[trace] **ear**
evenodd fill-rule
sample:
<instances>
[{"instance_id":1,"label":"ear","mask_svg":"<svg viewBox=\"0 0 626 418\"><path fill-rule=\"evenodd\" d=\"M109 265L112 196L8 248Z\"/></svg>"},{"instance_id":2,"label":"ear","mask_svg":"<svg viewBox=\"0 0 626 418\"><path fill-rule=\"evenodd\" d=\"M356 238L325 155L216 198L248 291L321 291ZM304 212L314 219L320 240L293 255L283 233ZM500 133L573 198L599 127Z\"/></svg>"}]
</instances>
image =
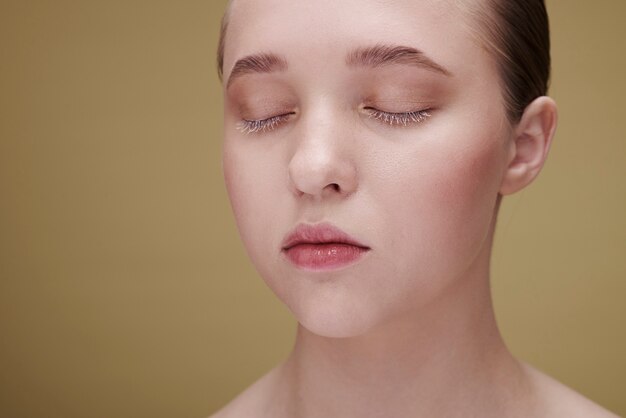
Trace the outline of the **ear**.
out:
<instances>
[{"instance_id":1,"label":"ear","mask_svg":"<svg viewBox=\"0 0 626 418\"><path fill-rule=\"evenodd\" d=\"M543 96L536 99L527 106L518 124L514 129L509 146L509 157L499 193L503 195L512 194L524 188L536 178L544 164L553 139L557 124L558 117L556 104L553 99Z\"/></svg>"}]
</instances>

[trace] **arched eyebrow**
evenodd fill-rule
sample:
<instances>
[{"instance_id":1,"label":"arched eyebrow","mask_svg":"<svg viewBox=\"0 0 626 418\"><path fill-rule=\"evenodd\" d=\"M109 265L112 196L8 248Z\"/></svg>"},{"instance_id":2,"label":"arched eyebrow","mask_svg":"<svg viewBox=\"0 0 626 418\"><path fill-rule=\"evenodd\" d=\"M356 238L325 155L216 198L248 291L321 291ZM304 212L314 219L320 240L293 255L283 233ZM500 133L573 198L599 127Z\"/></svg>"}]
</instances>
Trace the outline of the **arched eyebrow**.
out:
<instances>
[{"instance_id":1,"label":"arched eyebrow","mask_svg":"<svg viewBox=\"0 0 626 418\"><path fill-rule=\"evenodd\" d=\"M373 68L395 64L414 66L437 72L446 76L452 76L452 73L419 50L411 47L394 45L379 44L373 46L358 48L350 52L346 57L346 64L353 68L366 67ZM282 56L272 53L260 53L246 56L240 59L234 65L227 82L227 89L238 78L250 73L269 73L288 70L287 60Z\"/></svg>"},{"instance_id":2,"label":"arched eyebrow","mask_svg":"<svg viewBox=\"0 0 626 418\"><path fill-rule=\"evenodd\" d=\"M286 71L288 67L286 59L276 54L270 53L261 53L247 56L238 60L233 67L227 82L227 88L238 78L244 75L252 73L269 73L279 71Z\"/></svg>"},{"instance_id":3,"label":"arched eyebrow","mask_svg":"<svg viewBox=\"0 0 626 418\"><path fill-rule=\"evenodd\" d=\"M442 66L431 59L421 51L413 47L379 44L369 47L359 48L350 52L346 59L347 65L351 67L372 67L372 68L394 64L398 64L414 66L437 72L446 76L452 76L452 73Z\"/></svg>"}]
</instances>

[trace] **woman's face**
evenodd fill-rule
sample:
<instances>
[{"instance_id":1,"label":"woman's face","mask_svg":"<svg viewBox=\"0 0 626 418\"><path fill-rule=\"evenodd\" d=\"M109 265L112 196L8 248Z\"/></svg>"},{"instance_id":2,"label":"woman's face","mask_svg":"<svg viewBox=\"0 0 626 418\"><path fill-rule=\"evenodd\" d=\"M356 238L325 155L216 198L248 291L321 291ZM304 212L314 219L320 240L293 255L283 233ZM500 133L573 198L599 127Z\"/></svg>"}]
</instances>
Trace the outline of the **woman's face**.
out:
<instances>
[{"instance_id":1,"label":"woman's face","mask_svg":"<svg viewBox=\"0 0 626 418\"><path fill-rule=\"evenodd\" d=\"M454 0L341 0L296 1L292 0L236 0L232 7L226 45L224 70L225 106L223 158L225 181L238 227L249 256L264 280L306 328L320 335L342 337L360 335L395 318L410 315L486 266L498 193L506 167L511 128L506 119L495 63L472 35L471 23ZM318 270L299 266L283 251L284 238L300 224L315 225L327 222L341 229L368 248L355 262L341 267ZM272 59L241 62L236 75L230 71L238 60L261 53Z\"/></svg>"}]
</instances>

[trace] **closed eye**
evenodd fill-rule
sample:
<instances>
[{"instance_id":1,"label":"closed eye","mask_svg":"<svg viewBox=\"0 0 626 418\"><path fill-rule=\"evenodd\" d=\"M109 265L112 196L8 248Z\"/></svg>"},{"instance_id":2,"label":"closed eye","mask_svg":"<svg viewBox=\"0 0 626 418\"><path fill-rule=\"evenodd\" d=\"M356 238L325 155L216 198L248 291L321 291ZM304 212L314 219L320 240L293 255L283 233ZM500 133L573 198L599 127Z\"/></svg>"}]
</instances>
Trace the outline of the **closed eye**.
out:
<instances>
[{"instance_id":1,"label":"closed eye","mask_svg":"<svg viewBox=\"0 0 626 418\"><path fill-rule=\"evenodd\" d=\"M406 126L423 122L432 115L429 109L419 110L415 111L394 113L395 112L387 112L371 107L365 107L364 109L369 116L386 124L393 126Z\"/></svg>"},{"instance_id":2,"label":"closed eye","mask_svg":"<svg viewBox=\"0 0 626 418\"><path fill-rule=\"evenodd\" d=\"M364 108L368 116L391 126L407 126L423 122L432 115L429 109L420 110L408 112L387 112L371 107ZM288 120L296 112L292 112L274 116L264 119L252 120L244 119L237 123L237 129L246 134L267 132L272 130Z\"/></svg>"},{"instance_id":3,"label":"closed eye","mask_svg":"<svg viewBox=\"0 0 626 418\"><path fill-rule=\"evenodd\" d=\"M246 134L253 133L266 132L275 129L279 125L287 120L290 116L296 114L293 112L274 116L264 119L254 120L250 120L244 119L237 123L237 129Z\"/></svg>"}]
</instances>

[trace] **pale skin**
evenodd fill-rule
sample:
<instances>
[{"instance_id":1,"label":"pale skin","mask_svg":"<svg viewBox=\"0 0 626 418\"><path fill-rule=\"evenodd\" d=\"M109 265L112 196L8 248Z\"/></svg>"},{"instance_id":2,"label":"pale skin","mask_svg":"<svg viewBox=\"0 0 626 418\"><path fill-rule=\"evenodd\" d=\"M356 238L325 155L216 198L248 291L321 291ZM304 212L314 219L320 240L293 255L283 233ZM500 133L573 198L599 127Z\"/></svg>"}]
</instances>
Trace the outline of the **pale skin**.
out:
<instances>
[{"instance_id":1,"label":"pale skin","mask_svg":"<svg viewBox=\"0 0 626 418\"><path fill-rule=\"evenodd\" d=\"M291 355L217 413L213 417L610 417L614 415L512 356L502 340L494 316L489 287L489 263L500 198L526 188L542 169L556 129L557 111L553 99L543 96L528 105L520 121L507 120L495 60L472 34L476 29L453 0L319 0L314 2L287 0L236 0L232 5L224 61L224 91L225 107L223 165L226 184L237 224L248 254L265 282L298 319L297 337ZM331 222L372 248L365 258L347 268L325 273L298 270L280 254L282 239L297 223ZM396 62L375 66L353 64L354 51L376 45L405 46L421 51L421 63ZM278 57L281 64L263 72L245 72L231 80L231 69L240 59L260 53ZM247 123L272 119L272 124Z\"/></svg>"}]
</instances>

